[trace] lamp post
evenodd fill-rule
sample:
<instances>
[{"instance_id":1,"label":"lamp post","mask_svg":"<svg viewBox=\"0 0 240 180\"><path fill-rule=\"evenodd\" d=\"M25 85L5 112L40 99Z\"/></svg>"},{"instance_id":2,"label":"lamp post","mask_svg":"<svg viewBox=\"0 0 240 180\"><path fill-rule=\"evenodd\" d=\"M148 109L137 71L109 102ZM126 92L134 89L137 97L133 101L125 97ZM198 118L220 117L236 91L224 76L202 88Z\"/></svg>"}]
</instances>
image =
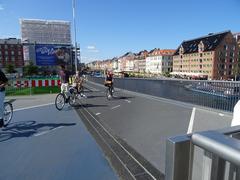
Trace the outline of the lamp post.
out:
<instances>
[{"instance_id":1,"label":"lamp post","mask_svg":"<svg viewBox=\"0 0 240 180\"><path fill-rule=\"evenodd\" d=\"M75 14L76 2L75 1L77 0L72 0L72 4L73 8L72 6L73 10L73 19L74 33L74 37L75 51L75 72L77 72L77 67L78 69L77 64L77 49L76 34L76 25Z\"/></svg>"}]
</instances>

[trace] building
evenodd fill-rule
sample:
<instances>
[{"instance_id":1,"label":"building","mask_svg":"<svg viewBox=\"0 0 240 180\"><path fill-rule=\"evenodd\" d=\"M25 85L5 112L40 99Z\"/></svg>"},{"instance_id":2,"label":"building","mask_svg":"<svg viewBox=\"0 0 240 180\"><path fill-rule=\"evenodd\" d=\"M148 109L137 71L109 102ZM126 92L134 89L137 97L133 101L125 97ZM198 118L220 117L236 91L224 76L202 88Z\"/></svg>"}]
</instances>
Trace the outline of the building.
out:
<instances>
[{"instance_id":1,"label":"building","mask_svg":"<svg viewBox=\"0 0 240 180\"><path fill-rule=\"evenodd\" d=\"M41 67L43 69L52 69L56 68L56 65L62 64L66 65L73 70L75 55L76 54L72 45L71 44L71 25L69 21L51 20L27 19L20 19L21 32L23 47L25 64L28 64L30 60L36 65Z\"/></svg>"},{"instance_id":2,"label":"building","mask_svg":"<svg viewBox=\"0 0 240 180\"><path fill-rule=\"evenodd\" d=\"M13 38L9 38L7 39L0 39L0 68L6 68L6 66L10 64L14 66L16 71L17 71L20 73L22 73L22 67L24 66L23 53L23 47L20 39Z\"/></svg>"},{"instance_id":3,"label":"building","mask_svg":"<svg viewBox=\"0 0 240 180\"><path fill-rule=\"evenodd\" d=\"M69 21L49 20L29 19L20 19L21 33L22 41L24 42L42 44L65 44L71 45L71 25Z\"/></svg>"},{"instance_id":4,"label":"building","mask_svg":"<svg viewBox=\"0 0 240 180\"><path fill-rule=\"evenodd\" d=\"M176 50L168 49L163 49L165 50L160 50L161 57L160 58L161 62L162 61L161 65L162 63L162 73L168 73L172 72L173 68L173 54L174 54Z\"/></svg>"},{"instance_id":5,"label":"building","mask_svg":"<svg viewBox=\"0 0 240 180\"><path fill-rule=\"evenodd\" d=\"M139 72L144 73L146 69L146 57L148 56L148 52L147 50L143 50L136 54L134 62L134 72Z\"/></svg>"},{"instance_id":6,"label":"building","mask_svg":"<svg viewBox=\"0 0 240 180\"><path fill-rule=\"evenodd\" d=\"M184 76L197 77L206 76L210 79L228 79L234 77L234 68L237 63L238 59L238 47L235 39L231 31L224 31L226 32L215 33L211 33L205 36L194 39L183 41L174 54L173 59L173 74L176 74Z\"/></svg>"},{"instance_id":7,"label":"building","mask_svg":"<svg viewBox=\"0 0 240 180\"><path fill-rule=\"evenodd\" d=\"M118 59L118 69L119 73L121 71L133 71L133 63L135 56L135 54L131 52L128 52L122 56Z\"/></svg>"},{"instance_id":8,"label":"building","mask_svg":"<svg viewBox=\"0 0 240 180\"><path fill-rule=\"evenodd\" d=\"M148 56L146 59L146 72L155 74L159 74L168 73L172 72L172 63L173 55L175 51L176 50L167 49L161 50L158 48L156 48L150 51Z\"/></svg>"},{"instance_id":9,"label":"building","mask_svg":"<svg viewBox=\"0 0 240 180\"><path fill-rule=\"evenodd\" d=\"M162 73L161 68L160 55L161 57L160 53L160 49L158 48L156 48L152 50L149 53L147 58L146 59L146 72L149 73L158 74Z\"/></svg>"}]
</instances>

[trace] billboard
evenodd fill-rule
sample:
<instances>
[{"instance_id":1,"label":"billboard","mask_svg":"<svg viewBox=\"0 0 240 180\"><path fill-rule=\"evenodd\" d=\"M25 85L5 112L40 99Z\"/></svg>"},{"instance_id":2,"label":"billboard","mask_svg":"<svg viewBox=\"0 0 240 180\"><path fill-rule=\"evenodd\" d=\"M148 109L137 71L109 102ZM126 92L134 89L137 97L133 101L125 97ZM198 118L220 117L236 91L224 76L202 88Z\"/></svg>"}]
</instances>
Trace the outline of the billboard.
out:
<instances>
[{"instance_id":1,"label":"billboard","mask_svg":"<svg viewBox=\"0 0 240 180\"><path fill-rule=\"evenodd\" d=\"M37 45L35 46L36 58L36 65L41 66L53 66L62 64L69 65L71 64L71 56L70 54L71 50L70 46L58 45Z\"/></svg>"}]
</instances>

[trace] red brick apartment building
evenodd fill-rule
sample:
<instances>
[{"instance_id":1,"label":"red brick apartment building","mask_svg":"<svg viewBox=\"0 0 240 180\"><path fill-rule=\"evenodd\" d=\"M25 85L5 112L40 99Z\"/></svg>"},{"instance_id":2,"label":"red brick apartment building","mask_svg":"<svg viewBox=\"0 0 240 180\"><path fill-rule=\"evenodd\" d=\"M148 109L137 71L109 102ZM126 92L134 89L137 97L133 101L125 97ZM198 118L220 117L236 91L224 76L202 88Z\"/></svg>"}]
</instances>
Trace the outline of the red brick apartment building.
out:
<instances>
[{"instance_id":1,"label":"red brick apartment building","mask_svg":"<svg viewBox=\"0 0 240 180\"><path fill-rule=\"evenodd\" d=\"M235 70L234 69L238 63L239 49L236 39L230 31L224 31L226 32L215 33L211 33L205 36L190 40L183 41L174 54L173 59L173 73L188 76L208 76L208 79L225 79L234 78L235 74Z\"/></svg>"},{"instance_id":2,"label":"red brick apartment building","mask_svg":"<svg viewBox=\"0 0 240 180\"><path fill-rule=\"evenodd\" d=\"M10 39L0 39L0 68L5 68L6 66L6 65L10 64L14 65L17 71L21 72L24 65L23 51L23 47L20 39L12 38L8 38Z\"/></svg>"}]
</instances>

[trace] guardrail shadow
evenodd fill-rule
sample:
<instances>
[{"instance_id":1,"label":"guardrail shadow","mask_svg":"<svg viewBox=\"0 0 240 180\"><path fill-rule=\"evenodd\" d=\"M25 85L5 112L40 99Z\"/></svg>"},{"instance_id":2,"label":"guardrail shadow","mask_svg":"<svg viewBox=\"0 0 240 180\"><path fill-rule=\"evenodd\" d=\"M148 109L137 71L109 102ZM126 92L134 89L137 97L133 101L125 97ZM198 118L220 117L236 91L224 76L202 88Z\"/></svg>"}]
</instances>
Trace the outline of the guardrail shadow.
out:
<instances>
[{"instance_id":1,"label":"guardrail shadow","mask_svg":"<svg viewBox=\"0 0 240 180\"><path fill-rule=\"evenodd\" d=\"M109 105L104 105L90 104L78 104L80 105L76 105L75 108L75 109L79 109L83 107L85 108L96 107L106 107Z\"/></svg>"},{"instance_id":2,"label":"guardrail shadow","mask_svg":"<svg viewBox=\"0 0 240 180\"><path fill-rule=\"evenodd\" d=\"M89 95L91 96L87 96L87 99L99 98L100 97L104 97L106 96L96 95Z\"/></svg>"},{"instance_id":3,"label":"guardrail shadow","mask_svg":"<svg viewBox=\"0 0 240 180\"><path fill-rule=\"evenodd\" d=\"M36 121L24 121L20 122L17 122L9 124L8 127L6 127L0 130L0 142L6 141L15 138L26 137L30 137L38 133L50 131L60 127L74 126L77 123L36 123Z\"/></svg>"},{"instance_id":4,"label":"guardrail shadow","mask_svg":"<svg viewBox=\"0 0 240 180\"><path fill-rule=\"evenodd\" d=\"M126 100L135 98L136 97L126 96L113 96L113 99L118 100Z\"/></svg>"}]
</instances>

